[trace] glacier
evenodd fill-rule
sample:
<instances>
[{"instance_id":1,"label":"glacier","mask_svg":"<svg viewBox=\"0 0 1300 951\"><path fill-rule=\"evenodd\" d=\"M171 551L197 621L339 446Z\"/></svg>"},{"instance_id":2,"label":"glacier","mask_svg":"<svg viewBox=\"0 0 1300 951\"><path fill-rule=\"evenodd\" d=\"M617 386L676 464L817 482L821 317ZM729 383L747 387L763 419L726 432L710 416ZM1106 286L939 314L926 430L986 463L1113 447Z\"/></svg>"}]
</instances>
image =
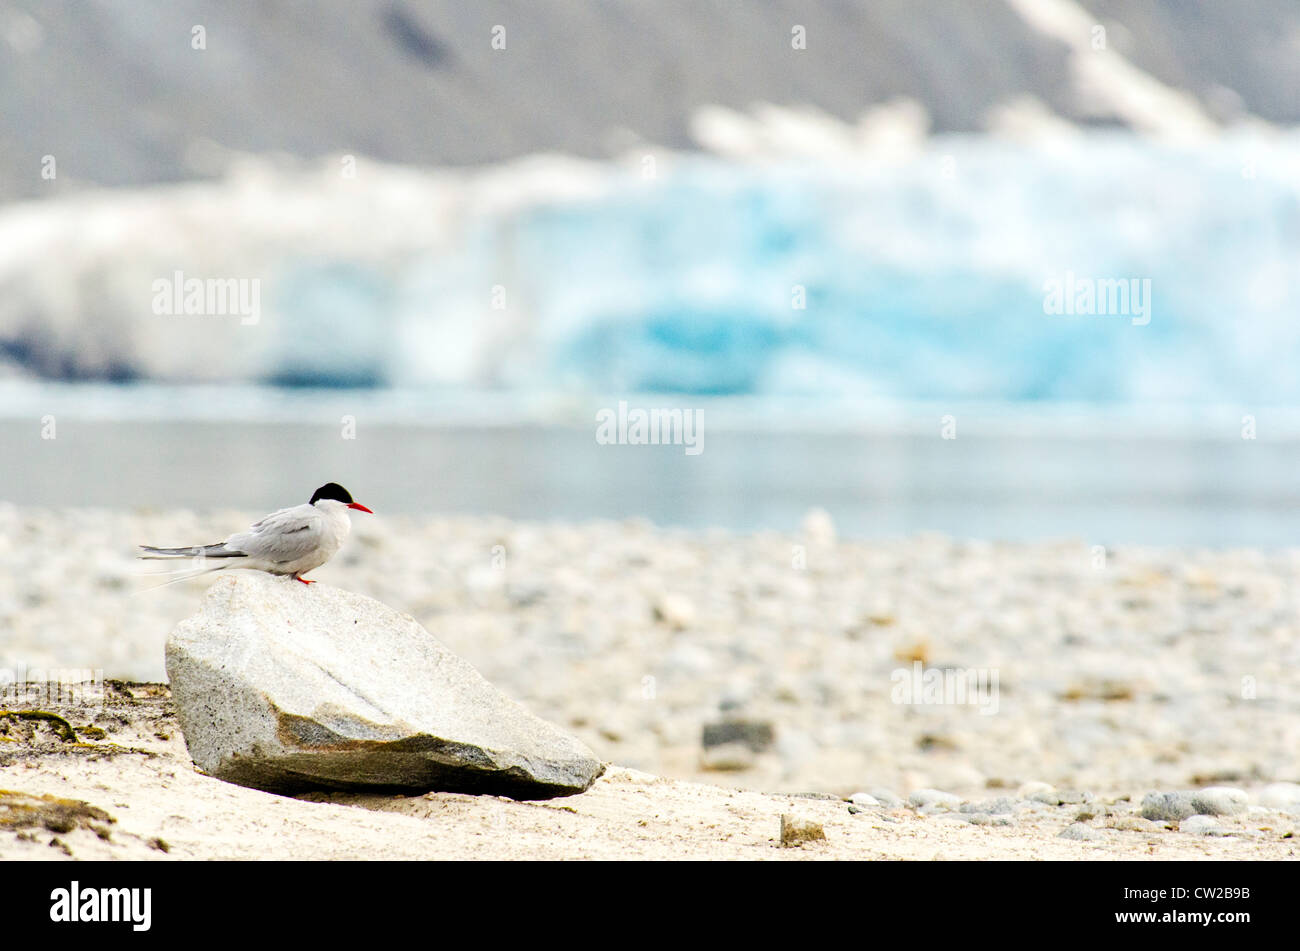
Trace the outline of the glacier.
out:
<instances>
[{"instance_id":1,"label":"glacier","mask_svg":"<svg viewBox=\"0 0 1300 951\"><path fill-rule=\"evenodd\" d=\"M0 208L0 378L491 391L504 394L656 392L726 397L1063 402L1140 406L1147 403L1288 404L1300 398L1300 134L1254 129L1190 147L1155 143L1127 133L1097 131L1045 146L974 136L934 137L906 156L750 161L676 153L604 163L549 155L480 169L418 169L358 160L353 178L333 158L310 164L247 158L221 180L127 190L95 190ZM262 318L252 327L229 315L158 315L150 308L151 282L178 271L206 278L260 281ZM1113 316L1047 313L1047 287L1069 274L1099 281L1150 280L1150 323Z\"/></svg>"}]
</instances>

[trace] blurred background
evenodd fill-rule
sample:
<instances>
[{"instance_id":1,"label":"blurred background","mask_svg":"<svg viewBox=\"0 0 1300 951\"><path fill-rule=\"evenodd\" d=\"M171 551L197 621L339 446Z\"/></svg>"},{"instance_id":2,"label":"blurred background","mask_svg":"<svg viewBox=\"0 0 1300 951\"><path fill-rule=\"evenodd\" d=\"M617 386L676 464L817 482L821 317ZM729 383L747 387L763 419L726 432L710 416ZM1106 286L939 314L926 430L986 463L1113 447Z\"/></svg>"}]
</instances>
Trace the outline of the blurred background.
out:
<instances>
[{"instance_id":1,"label":"blurred background","mask_svg":"<svg viewBox=\"0 0 1300 951\"><path fill-rule=\"evenodd\" d=\"M379 514L356 517L350 544L315 576L405 610L505 691L611 760L655 772L792 791L938 788L973 795L1035 779L1100 792L1293 779L1300 732L1300 410L1300 4L1293 0L592 0L588 2L0 0L0 674L70 668L159 682L167 630L195 610L210 579L145 591L132 546L210 543L334 480ZM894 702L894 676L919 666L1000 673L998 716L960 705ZM680 411L694 423L695 447L601 442L598 420L621 409Z\"/></svg>"},{"instance_id":2,"label":"blurred background","mask_svg":"<svg viewBox=\"0 0 1300 951\"><path fill-rule=\"evenodd\" d=\"M140 2L0 2L0 499L21 505L272 509L334 479L382 513L487 513L537 520L645 517L670 527L792 530L811 506L830 510L842 535L878 538L935 530L962 537L1270 547L1294 544L1300 391L1300 6L1291 0L955 0L531 3L382 0ZM619 404L698 412L704 451L597 443L596 415ZM1074 280L1147 288L1122 314L1052 312L1051 289ZM231 290L223 304L205 295L214 281Z\"/></svg>"}]
</instances>

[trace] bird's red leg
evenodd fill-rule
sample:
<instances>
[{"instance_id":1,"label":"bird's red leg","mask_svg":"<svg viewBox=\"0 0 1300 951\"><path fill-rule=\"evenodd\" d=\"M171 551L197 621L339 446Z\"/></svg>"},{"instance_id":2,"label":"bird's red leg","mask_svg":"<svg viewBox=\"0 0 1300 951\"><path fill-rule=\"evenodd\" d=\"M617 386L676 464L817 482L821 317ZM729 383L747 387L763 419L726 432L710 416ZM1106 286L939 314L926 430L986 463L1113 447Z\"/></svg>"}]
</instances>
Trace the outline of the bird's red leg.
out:
<instances>
[{"instance_id":1,"label":"bird's red leg","mask_svg":"<svg viewBox=\"0 0 1300 951\"><path fill-rule=\"evenodd\" d=\"M309 585L315 583L313 580L309 580L301 577L299 575L295 574L293 579L297 580L306 585Z\"/></svg>"}]
</instances>

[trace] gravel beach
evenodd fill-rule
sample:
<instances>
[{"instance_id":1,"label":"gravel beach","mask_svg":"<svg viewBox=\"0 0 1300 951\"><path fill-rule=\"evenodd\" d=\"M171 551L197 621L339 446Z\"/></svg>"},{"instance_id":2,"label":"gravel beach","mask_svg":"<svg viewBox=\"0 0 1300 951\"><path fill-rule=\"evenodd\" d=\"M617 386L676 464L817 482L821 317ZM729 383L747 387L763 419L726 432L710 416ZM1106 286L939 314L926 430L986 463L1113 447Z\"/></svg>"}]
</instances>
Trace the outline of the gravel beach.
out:
<instances>
[{"instance_id":1,"label":"gravel beach","mask_svg":"<svg viewBox=\"0 0 1300 951\"><path fill-rule=\"evenodd\" d=\"M934 790L917 790L906 802L765 793L662 777L614 765L584 794L540 802L438 792L417 796L335 792L286 797L244 788L201 774L189 762L165 686L115 682L95 709L65 705L61 709L77 727L71 739L49 722L12 721L0 739L0 769L13 789L0 790L0 860L371 859L488 859L973 860L1002 859L1093 860L1285 859L1295 857L1296 787L1268 789L1260 798L1273 805L1246 805L1225 790L1192 797L1200 808L1229 809L1225 814L1149 820L1150 804L1058 794L1031 784L1010 793L970 801Z\"/></svg>"},{"instance_id":2,"label":"gravel beach","mask_svg":"<svg viewBox=\"0 0 1300 951\"><path fill-rule=\"evenodd\" d=\"M799 798L820 820L849 823L870 815L978 828L988 856L1020 856L1017 835L1075 849L1130 833L1132 855L1147 854L1147 839L1195 841L1196 855L1231 838L1234 858L1291 856L1290 833L1300 809L1300 604L1300 551L1097 548L1079 540L1005 544L926 536L870 543L837 539L831 517L814 510L798 533L739 536L662 530L640 521L534 525L487 518L358 518L342 553L313 577L364 594L410 614L508 695L575 735L615 768L582 801L644 772L678 792L702 784ZM209 578L147 590L161 580L132 559L131 544L215 541L251 522L253 513L25 509L0 505L0 666L19 679L61 669L100 669L107 678L163 682L163 641L175 623L196 611ZM46 757L32 790L12 776L4 785L24 792L72 795L108 766L78 766L65 785L62 767ZM131 734L148 747L153 731L92 708L70 722ZM162 728L167 767L191 782L217 783L193 772L179 738ZM2 724L11 760L46 727ZM102 799L129 800L132 793L100 777Z\"/></svg>"}]
</instances>

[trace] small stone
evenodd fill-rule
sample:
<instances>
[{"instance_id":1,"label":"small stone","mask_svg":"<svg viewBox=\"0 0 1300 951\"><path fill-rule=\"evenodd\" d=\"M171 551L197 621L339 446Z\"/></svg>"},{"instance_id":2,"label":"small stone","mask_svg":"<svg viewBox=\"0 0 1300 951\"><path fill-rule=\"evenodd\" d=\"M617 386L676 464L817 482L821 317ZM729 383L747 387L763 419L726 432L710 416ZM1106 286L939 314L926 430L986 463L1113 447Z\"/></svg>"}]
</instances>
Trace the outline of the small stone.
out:
<instances>
[{"instance_id":1,"label":"small stone","mask_svg":"<svg viewBox=\"0 0 1300 951\"><path fill-rule=\"evenodd\" d=\"M983 812L977 812L968 814L963 813L964 817L973 825L986 826L1010 826L1014 825L1014 821L1009 815L995 815Z\"/></svg>"},{"instance_id":2,"label":"small stone","mask_svg":"<svg viewBox=\"0 0 1300 951\"><path fill-rule=\"evenodd\" d=\"M1300 810L1300 784L1289 782L1278 782L1267 785L1260 793L1260 804L1264 807L1286 811Z\"/></svg>"},{"instance_id":3,"label":"small stone","mask_svg":"<svg viewBox=\"0 0 1300 951\"><path fill-rule=\"evenodd\" d=\"M874 787L866 790L866 794L872 796L878 801L880 805L887 809L894 809L902 807L904 803L902 799L896 795L890 790L878 787Z\"/></svg>"},{"instance_id":4,"label":"small stone","mask_svg":"<svg viewBox=\"0 0 1300 951\"><path fill-rule=\"evenodd\" d=\"M1212 836L1221 836L1227 834L1213 816L1198 814L1179 821L1179 831L1193 835Z\"/></svg>"},{"instance_id":5,"label":"small stone","mask_svg":"<svg viewBox=\"0 0 1300 951\"><path fill-rule=\"evenodd\" d=\"M508 593L508 598L512 607L519 608L526 608L545 599L547 590L539 585L514 584L509 586ZM493 590L500 587L501 582L498 577L492 577ZM488 569L493 576L500 576L501 572L495 569Z\"/></svg>"},{"instance_id":6,"label":"small stone","mask_svg":"<svg viewBox=\"0 0 1300 951\"><path fill-rule=\"evenodd\" d=\"M806 842L827 840L821 823L796 817L789 814L782 814L780 821L780 842L782 847L787 848L801 846Z\"/></svg>"},{"instance_id":7,"label":"small stone","mask_svg":"<svg viewBox=\"0 0 1300 951\"><path fill-rule=\"evenodd\" d=\"M1191 803L1197 813L1210 816L1221 815L1234 815L1245 811L1248 806L1248 796L1243 790L1232 787L1209 787L1191 793Z\"/></svg>"},{"instance_id":8,"label":"small stone","mask_svg":"<svg viewBox=\"0 0 1300 951\"><path fill-rule=\"evenodd\" d=\"M1016 794L1019 799L1053 805L1059 804L1055 787L1045 782L1032 781L1021 784Z\"/></svg>"},{"instance_id":9,"label":"small stone","mask_svg":"<svg viewBox=\"0 0 1300 951\"><path fill-rule=\"evenodd\" d=\"M1162 827L1156 823L1134 815L1113 816L1107 823L1107 827L1117 830L1150 833L1163 831Z\"/></svg>"},{"instance_id":10,"label":"small stone","mask_svg":"<svg viewBox=\"0 0 1300 951\"><path fill-rule=\"evenodd\" d=\"M755 721L736 719L703 725L702 744L706 749L713 747L737 742L745 744L755 753L761 753L771 749L774 743L775 731L772 723L765 721Z\"/></svg>"},{"instance_id":11,"label":"small stone","mask_svg":"<svg viewBox=\"0 0 1300 951\"><path fill-rule=\"evenodd\" d=\"M952 809L959 807L962 801L959 796L936 789L920 789L913 792L908 799L908 804L913 807L919 809L925 808Z\"/></svg>"},{"instance_id":12,"label":"small stone","mask_svg":"<svg viewBox=\"0 0 1300 951\"><path fill-rule=\"evenodd\" d=\"M1154 821L1179 821L1195 814L1198 810L1193 806L1191 794L1186 792L1151 792L1144 797L1141 807L1141 817Z\"/></svg>"},{"instance_id":13,"label":"small stone","mask_svg":"<svg viewBox=\"0 0 1300 951\"><path fill-rule=\"evenodd\" d=\"M992 815L1007 815L1016 813L1019 804L1016 800L1009 797L999 797L994 799L978 802L963 803L959 808L962 813L976 814L981 813Z\"/></svg>"},{"instance_id":14,"label":"small stone","mask_svg":"<svg viewBox=\"0 0 1300 951\"><path fill-rule=\"evenodd\" d=\"M694 625L696 618L696 612L695 605L686 597L678 594L668 593L660 596L654 605L653 611L655 619L676 630L682 630Z\"/></svg>"},{"instance_id":15,"label":"small stone","mask_svg":"<svg viewBox=\"0 0 1300 951\"><path fill-rule=\"evenodd\" d=\"M1104 832L1081 823L1076 822L1066 827L1057 837L1065 839L1079 841L1094 841L1103 840L1105 837Z\"/></svg>"},{"instance_id":16,"label":"small stone","mask_svg":"<svg viewBox=\"0 0 1300 951\"><path fill-rule=\"evenodd\" d=\"M850 803L858 807L881 807L881 803L876 797L864 792L853 793L848 799Z\"/></svg>"}]
</instances>

